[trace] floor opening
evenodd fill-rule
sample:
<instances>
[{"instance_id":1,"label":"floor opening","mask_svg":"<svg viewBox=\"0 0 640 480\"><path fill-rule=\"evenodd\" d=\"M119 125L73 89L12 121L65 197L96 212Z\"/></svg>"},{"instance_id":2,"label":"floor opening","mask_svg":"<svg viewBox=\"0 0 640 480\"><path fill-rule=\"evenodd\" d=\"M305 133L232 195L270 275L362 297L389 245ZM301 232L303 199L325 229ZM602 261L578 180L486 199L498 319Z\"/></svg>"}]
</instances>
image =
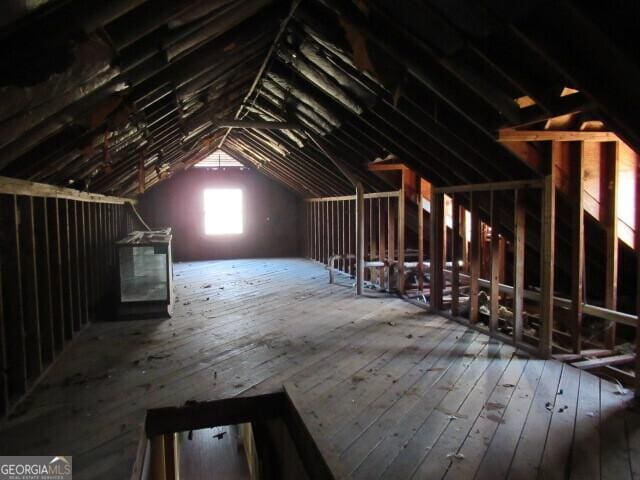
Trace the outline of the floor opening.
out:
<instances>
[{"instance_id":1,"label":"floor opening","mask_svg":"<svg viewBox=\"0 0 640 480\"><path fill-rule=\"evenodd\" d=\"M207 402L187 402L184 406L149 410L147 414L146 427L147 446L138 462L133 478L144 480L211 479L242 480L281 480L328 479L334 478L318 448L306 428L286 391L250 397L240 397Z\"/></svg>"}]
</instances>

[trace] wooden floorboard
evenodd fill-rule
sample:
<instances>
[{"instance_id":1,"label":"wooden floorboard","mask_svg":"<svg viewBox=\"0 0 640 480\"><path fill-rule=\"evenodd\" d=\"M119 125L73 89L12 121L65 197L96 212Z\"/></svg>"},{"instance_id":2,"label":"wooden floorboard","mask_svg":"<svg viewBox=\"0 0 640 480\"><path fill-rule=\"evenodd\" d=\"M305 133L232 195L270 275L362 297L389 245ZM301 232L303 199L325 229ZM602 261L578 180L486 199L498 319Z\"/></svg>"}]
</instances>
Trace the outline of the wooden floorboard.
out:
<instances>
[{"instance_id":1,"label":"wooden floorboard","mask_svg":"<svg viewBox=\"0 0 640 480\"><path fill-rule=\"evenodd\" d=\"M295 398L302 418L340 476L355 478L636 478L640 476L640 417L625 408L632 394L622 394L616 385L557 361L533 359L509 346L393 297L374 294L357 299L349 286L328 284L322 264L299 259L247 259L175 264L176 305L172 319L97 323L85 329L15 414L0 426L0 454L65 454L74 456L74 478L127 478L134 460L147 408L277 391L285 384Z\"/></svg>"}]
</instances>

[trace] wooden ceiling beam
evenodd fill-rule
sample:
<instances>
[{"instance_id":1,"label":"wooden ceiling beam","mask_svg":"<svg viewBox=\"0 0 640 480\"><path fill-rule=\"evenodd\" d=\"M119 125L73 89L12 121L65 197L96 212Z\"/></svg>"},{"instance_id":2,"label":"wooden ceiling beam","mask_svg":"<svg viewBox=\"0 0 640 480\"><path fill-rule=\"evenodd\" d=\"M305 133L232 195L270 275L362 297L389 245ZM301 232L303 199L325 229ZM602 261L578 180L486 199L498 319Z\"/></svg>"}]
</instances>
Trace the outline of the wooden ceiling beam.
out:
<instances>
[{"instance_id":1,"label":"wooden ceiling beam","mask_svg":"<svg viewBox=\"0 0 640 480\"><path fill-rule=\"evenodd\" d=\"M536 141L588 141L599 142L620 141L619 137L615 133L609 132L581 131L562 131L540 130L518 130L510 129L500 129L498 139L501 142Z\"/></svg>"}]
</instances>

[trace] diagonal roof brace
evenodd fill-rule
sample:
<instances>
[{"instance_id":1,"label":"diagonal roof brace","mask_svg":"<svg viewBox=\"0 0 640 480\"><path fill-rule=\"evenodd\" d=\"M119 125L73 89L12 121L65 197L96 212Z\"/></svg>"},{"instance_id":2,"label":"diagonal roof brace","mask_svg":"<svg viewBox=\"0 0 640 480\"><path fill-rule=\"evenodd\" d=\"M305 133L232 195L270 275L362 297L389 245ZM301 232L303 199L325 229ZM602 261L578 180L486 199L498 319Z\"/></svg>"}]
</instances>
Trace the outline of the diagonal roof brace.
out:
<instances>
[{"instance_id":1,"label":"diagonal roof brace","mask_svg":"<svg viewBox=\"0 0 640 480\"><path fill-rule=\"evenodd\" d=\"M293 122L280 122L260 121L238 120L225 120L217 122L217 126L223 128L246 128L268 130L303 130L302 126Z\"/></svg>"}]
</instances>

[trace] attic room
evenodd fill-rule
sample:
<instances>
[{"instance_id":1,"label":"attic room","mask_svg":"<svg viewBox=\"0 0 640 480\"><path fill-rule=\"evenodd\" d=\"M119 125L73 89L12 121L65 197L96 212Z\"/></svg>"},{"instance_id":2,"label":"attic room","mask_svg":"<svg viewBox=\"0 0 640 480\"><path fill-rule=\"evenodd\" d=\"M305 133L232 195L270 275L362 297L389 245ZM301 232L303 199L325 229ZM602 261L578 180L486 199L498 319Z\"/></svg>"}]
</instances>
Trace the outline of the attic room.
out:
<instances>
[{"instance_id":1,"label":"attic room","mask_svg":"<svg viewBox=\"0 0 640 480\"><path fill-rule=\"evenodd\" d=\"M155 479L295 479L640 478L640 130L640 58L636 46L640 4L631 1L525 0L437 0L390 2L376 0L4 0L0 5L0 464L2 478Z\"/></svg>"}]
</instances>

